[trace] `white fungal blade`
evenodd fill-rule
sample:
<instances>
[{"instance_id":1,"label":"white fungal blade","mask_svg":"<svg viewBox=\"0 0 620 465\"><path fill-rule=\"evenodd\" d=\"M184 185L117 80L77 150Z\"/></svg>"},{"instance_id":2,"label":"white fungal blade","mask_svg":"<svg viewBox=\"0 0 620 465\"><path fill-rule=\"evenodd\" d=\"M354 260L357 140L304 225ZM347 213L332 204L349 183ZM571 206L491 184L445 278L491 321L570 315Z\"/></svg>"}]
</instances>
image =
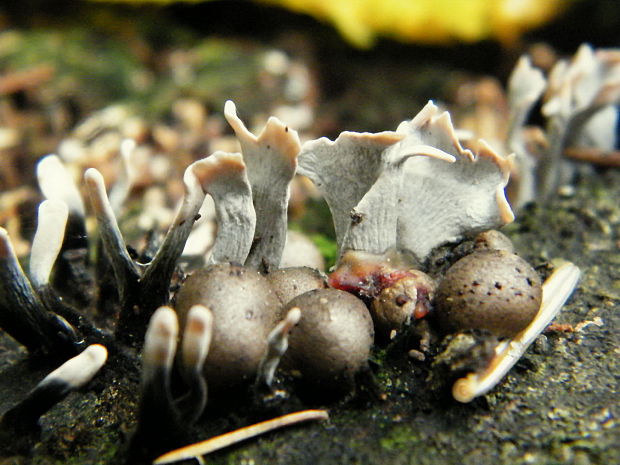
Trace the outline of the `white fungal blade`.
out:
<instances>
[{"instance_id":1,"label":"white fungal blade","mask_svg":"<svg viewBox=\"0 0 620 465\"><path fill-rule=\"evenodd\" d=\"M70 212L78 215L81 217L85 217L85 210L83 201L78 188L73 178L58 156L52 154L46 156L39 161L36 169L39 186L43 194L47 199L63 201L68 207Z\"/></svg>"},{"instance_id":2,"label":"white fungal blade","mask_svg":"<svg viewBox=\"0 0 620 465\"><path fill-rule=\"evenodd\" d=\"M523 330L511 339L500 344L496 349L496 353L486 370L480 373L471 373L455 382L452 392L455 399L460 402L469 402L475 398L488 392L496 386L506 374L517 362L536 338L549 324L557 315L566 301L574 291L580 276L580 269L572 263L568 262L558 268L543 284L543 295L540 310L532 322Z\"/></svg>"},{"instance_id":3,"label":"white fungal blade","mask_svg":"<svg viewBox=\"0 0 620 465\"><path fill-rule=\"evenodd\" d=\"M590 147L595 148L604 152L610 152L615 150L616 138L616 130L618 123L618 108L614 105L609 105L596 113L584 124L583 129L579 135L577 141L578 147Z\"/></svg>"},{"instance_id":4,"label":"white fungal blade","mask_svg":"<svg viewBox=\"0 0 620 465\"><path fill-rule=\"evenodd\" d=\"M304 143L299 158L299 172L312 180L324 197L330 209L334 224L338 246L342 249L344 238L351 221L351 213L378 178L384 168L383 151L402 140L404 136L395 132L367 133L344 132L334 141L322 138Z\"/></svg>"},{"instance_id":5,"label":"white fungal blade","mask_svg":"<svg viewBox=\"0 0 620 465\"><path fill-rule=\"evenodd\" d=\"M99 225L103 243L106 251L112 264L118 283L121 287L126 285L125 278L131 274L135 274L133 262L127 251L125 243L117 223L117 221L107 196L104 181L100 172L93 168L89 168L84 175L85 183L91 202L92 207ZM119 289L123 292L127 289Z\"/></svg>"},{"instance_id":6,"label":"white fungal blade","mask_svg":"<svg viewBox=\"0 0 620 465\"><path fill-rule=\"evenodd\" d=\"M153 465L160 465L173 463L184 460L191 459L198 459L202 456L268 432L276 429L306 421L315 420L325 420L329 418L326 410L304 410L279 417L236 430L222 435L169 452L159 457L153 461Z\"/></svg>"},{"instance_id":7,"label":"white fungal blade","mask_svg":"<svg viewBox=\"0 0 620 465\"><path fill-rule=\"evenodd\" d=\"M252 134L238 117L234 103L227 100L224 112L227 120L235 132L240 143L244 161L247 167L248 178L251 185L253 202L256 213L256 227L254 235L255 242L245 265L256 268L260 266L268 268L278 268L286 239L289 187L297 168L297 159L301 146L297 132L291 129L275 117L269 118L265 127L258 136Z\"/></svg>"},{"instance_id":8,"label":"white fungal blade","mask_svg":"<svg viewBox=\"0 0 620 465\"><path fill-rule=\"evenodd\" d=\"M301 311L298 307L294 307L287 312L287 314L284 319L276 325L276 326L270 333L268 337L268 345L267 350L261 361L258 372L257 379L262 380L269 387L271 387L276 370L283 356L288 348L288 338L290 333L293 328L301 319Z\"/></svg>"},{"instance_id":9,"label":"white fungal blade","mask_svg":"<svg viewBox=\"0 0 620 465\"><path fill-rule=\"evenodd\" d=\"M126 139L122 141L120 149L121 161L121 168L117 179L109 194L110 203L115 214L120 215L123 206L128 196L135 181L136 175L133 163L132 157L137 144L133 139Z\"/></svg>"},{"instance_id":10,"label":"white fungal blade","mask_svg":"<svg viewBox=\"0 0 620 465\"><path fill-rule=\"evenodd\" d=\"M620 99L620 64L617 51L611 50L599 50L595 52L589 44L582 44L570 64L563 62L558 63L551 72L549 89L547 95L547 101L542 110L546 116L557 118L567 121L578 116L583 113L592 113L610 104L617 103Z\"/></svg>"},{"instance_id":11,"label":"white fungal blade","mask_svg":"<svg viewBox=\"0 0 620 465\"><path fill-rule=\"evenodd\" d=\"M40 204L38 212L38 222L37 229L32 244L30 259L30 279L35 288L47 285L55 262L62 247L68 215L68 208L66 204L60 200L45 200Z\"/></svg>"},{"instance_id":12,"label":"white fungal blade","mask_svg":"<svg viewBox=\"0 0 620 465\"><path fill-rule=\"evenodd\" d=\"M541 96L547 84L542 71L532 66L531 61L528 56L524 55L518 61L508 80L508 93L509 105L512 112L522 114L524 111L526 116L532 106ZM519 118L519 120L524 120L524 118Z\"/></svg>"},{"instance_id":13,"label":"white fungal blade","mask_svg":"<svg viewBox=\"0 0 620 465\"><path fill-rule=\"evenodd\" d=\"M146 287L155 286L161 286L161 282L169 282L172 275L194 225L195 219L205 199L205 195L200 180L196 175L196 165L202 162L198 161L192 164L185 170L183 179L185 192L182 203L156 255L147 269L142 280Z\"/></svg>"},{"instance_id":14,"label":"white fungal blade","mask_svg":"<svg viewBox=\"0 0 620 465\"><path fill-rule=\"evenodd\" d=\"M229 262L242 263L246 260L253 242L256 222L256 213L253 206L251 188L247 177L246 168L241 154L224 153L219 151L206 158L195 163L192 169L203 190L212 196L215 206L218 229L214 244L209 259L209 263L222 263Z\"/></svg>"},{"instance_id":15,"label":"white fungal blade","mask_svg":"<svg viewBox=\"0 0 620 465\"><path fill-rule=\"evenodd\" d=\"M449 116L446 112L437 121L432 123L437 107L430 103L410 122L401 123L397 131L406 135L397 143L386 148L381 154L382 164L380 174L353 210L355 218L350 221L343 243L342 250L353 250L364 251L374 254L383 254L396 244L399 213L398 205L404 182L404 164L408 159L416 156L433 158L439 161L452 163L456 158L443 149L462 150L455 135L444 130L444 125L450 125ZM428 145L426 139L437 146Z\"/></svg>"},{"instance_id":16,"label":"white fungal blade","mask_svg":"<svg viewBox=\"0 0 620 465\"><path fill-rule=\"evenodd\" d=\"M161 370L168 371L171 369L176 350L178 331L178 322L176 314L170 307L162 306L156 310L152 316L147 329L142 355L142 379L144 386L152 381Z\"/></svg>"},{"instance_id":17,"label":"white fungal blade","mask_svg":"<svg viewBox=\"0 0 620 465\"><path fill-rule=\"evenodd\" d=\"M200 305L195 305L190 310L187 317L186 327L183 334L182 351L182 357L184 369L188 372L200 372L207 357L212 338L213 328L213 316L210 310L204 306Z\"/></svg>"},{"instance_id":18,"label":"white fungal blade","mask_svg":"<svg viewBox=\"0 0 620 465\"><path fill-rule=\"evenodd\" d=\"M90 381L106 362L107 358L107 349L103 346L98 344L94 344L89 346L78 355L70 359L48 375L39 383L35 389L43 388L47 385L61 383L62 386L72 389L76 389L84 385Z\"/></svg>"},{"instance_id":19,"label":"white fungal blade","mask_svg":"<svg viewBox=\"0 0 620 465\"><path fill-rule=\"evenodd\" d=\"M488 230L513 221L514 216L505 196L504 189L508 182L512 159L502 157L491 149L484 141L480 141L480 149L475 158L467 151L460 153L453 152L457 159L456 163L447 163L433 158L423 157L411 158L405 162L405 176L399 201L398 248L412 253L419 260L423 262L432 249L445 243L451 242L483 230Z\"/></svg>"},{"instance_id":20,"label":"white fungal blade","mask_svg":"<svg viewBox=\"0 0 620 465\"><path fill-rule=\"evenodd\" d=\"M526 143L523 137L523 133L527 118L534 104L539 100L545 89L547 82L543 75L542 71L533 67L528 56L522 56L519 60L508 81L509 121L506 148L515 154L515 163L519 176L516 193L513 200L516 206L521 206L535 198L536 186L536 170L537 161L529 152L526 147Z\"/></svg>"}]
</instances>

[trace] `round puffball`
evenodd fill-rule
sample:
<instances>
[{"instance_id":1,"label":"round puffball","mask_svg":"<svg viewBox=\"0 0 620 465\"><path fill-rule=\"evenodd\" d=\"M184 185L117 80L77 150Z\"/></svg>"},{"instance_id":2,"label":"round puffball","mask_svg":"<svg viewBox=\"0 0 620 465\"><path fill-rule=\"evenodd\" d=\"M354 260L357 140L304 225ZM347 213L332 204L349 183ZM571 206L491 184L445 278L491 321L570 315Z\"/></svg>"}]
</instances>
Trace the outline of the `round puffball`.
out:
<instances>
[{"instance_id":1,"label":"round puffball","mask_svg":"<svg viewBox=\"0 0 620 465\"><path fill-rule=\"evenodd\" d=\"M434 317L445 332L454 332L467 329L483 329L501 337L511 337L525 328L534 318L540 307L542 296L541 280L537 273L526 261L514 254L503 250L482 250L463 257L451 267L438 287L434 303Z\"/></svg>"}]
</instances>

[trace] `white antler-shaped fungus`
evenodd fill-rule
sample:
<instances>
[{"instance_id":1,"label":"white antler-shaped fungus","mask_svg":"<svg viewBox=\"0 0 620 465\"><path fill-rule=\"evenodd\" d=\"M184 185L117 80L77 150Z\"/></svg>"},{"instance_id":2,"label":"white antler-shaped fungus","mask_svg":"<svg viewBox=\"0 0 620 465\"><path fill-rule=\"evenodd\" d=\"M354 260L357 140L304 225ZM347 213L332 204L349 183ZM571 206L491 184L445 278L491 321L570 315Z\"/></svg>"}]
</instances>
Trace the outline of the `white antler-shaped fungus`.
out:
<instances>
[{"instance_id":1,"label":"white antler-shaped fungus","mask_svg":"<svg viewBox=\"0 0 620 465\"><path fill-rule=\"evenodd\" d=\"M289 193L289 186L297 167L297 157L300 150L300 144L297 132L291 129L275 117L271 117L264 128L258 136L251 133L237 115L235 104L227 100L224 111L225 117L235 132L240 143L244 161L247 167L249 181L251 186L253 203L256 214L256 226L252 248L245 265L265 271L278 267L286 240L287 224L287 208Z\"/></svg>"}]
</instances>

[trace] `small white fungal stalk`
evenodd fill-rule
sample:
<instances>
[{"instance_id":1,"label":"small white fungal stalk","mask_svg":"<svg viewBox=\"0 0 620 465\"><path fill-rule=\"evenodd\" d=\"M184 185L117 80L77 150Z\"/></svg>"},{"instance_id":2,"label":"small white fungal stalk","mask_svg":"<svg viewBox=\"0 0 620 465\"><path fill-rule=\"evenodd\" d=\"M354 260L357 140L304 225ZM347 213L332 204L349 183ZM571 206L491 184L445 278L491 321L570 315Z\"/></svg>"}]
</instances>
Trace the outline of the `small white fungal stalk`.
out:
<instances>
[{"instance_id":1,"label":"small white fungal stalk","mask_svg":"<svg viewBox=\"0 0 620 465\"><path fill-rule=\"evenodd\" d=\"M541 71L533 68L527 57L521 57L508 82L508 98L510 106L510 127L506 142L507 150L517 153L518 191L514 202L517 207L536 199L547 199L554 195L562 184L570 181L575 169L565 156L572 153L576 144L583 145L595 151L601 163L605 164L605 157L613 150L616 140L616 128L618 113L615 107L620 101L620 49L603 49L593 50L589 44L583 44L570 62L566 60L557 61L546 80ZM546 118L545 147L540 154L532 153L523 130L530 110L542 95L543 100L542 113ZM594 162L595 156L587 157L578 153L569 157ZM610 164L619 163L614 158Z\"/></svg>"}]
</instances>

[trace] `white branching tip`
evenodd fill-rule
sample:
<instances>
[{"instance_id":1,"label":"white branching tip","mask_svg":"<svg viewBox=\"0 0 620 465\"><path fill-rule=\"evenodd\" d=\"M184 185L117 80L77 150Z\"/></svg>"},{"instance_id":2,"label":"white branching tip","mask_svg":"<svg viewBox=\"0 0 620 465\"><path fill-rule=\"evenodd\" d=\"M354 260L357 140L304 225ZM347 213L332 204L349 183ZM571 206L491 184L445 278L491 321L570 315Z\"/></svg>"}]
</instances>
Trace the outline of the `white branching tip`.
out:
<instances>
[{"instance_id":1,"label":"white branching tip","mask_svg":"<svg viewBox=\"0 0 620 465\"><path fill-rule=\"evenodd\" d=\"M297 307L290 309L285 317L270 333L268 337L268 348L259 366L257 377L258 382L264 382L266 386L271 388L276 369L279 364L282 357L285 353L288 347L288 336L295 325L300 321L301 315L301 310Z\"/></svg>"},{"instance_id":2,"label":"white branching tip","mask_svg":"<svg viewBox=\"0 0 620 465\"><path fill-rule=\"evenodd\" d=\"M106 191L103 177L99 171L93 168L89 168L84 175L86 188L88 192L93 210L100 228L100 233L105 250L113 267L117 282L119 286L119 291L122 299L126 298L125 294L127 293L129 285L128 280L130 276L137 276L133 261L127 251L125 243L117 223L115 215L109 202Z\"/></svg>"},{"instance_id":3,"label":"white branching tip","mask_svg":"<svg viewBox=\"0 0 620 465\"><path fill-rule=\"evenodd\" d=\"M201 185L201 181L196 174L196 167L203 161L196 161L185 170L183 179L185 190L183 201L156 255L147 268L142 279L142 284L144 292L154 297L155 306L161 305L168 302L168 289L161 283L169 283L179 258L182 254L184 248L205 198L205 194Z\"/></svg>"},{"instance_id":4,"label":"white branching tip","mask_svg":"<svg viewBox=\"0 0 620 465\"><path fill-rule=\"evenodd\" d=\"M327 411L323 410L305 410L272 419L243 428L194 444L169 452L159 457L153 461L153 465L160 465L167 464L189 459L200 459L201 457L210 453L280 428L311 420L327 420L329 417Z\"/></svg>"},{"instance_id":5,"label":"white branching tip","mask_svg":"<svg viewBox=\"0 0 620 465\"><path fill-rule=\"evenodd\" d=\"M87 347L83 352L67 361L44 378L27 396L23 401L5 413L0 422L6 426L14 428L21 433L24 428L30 428L37 424L40 417L55 405L61 401L71 392L87 384L99 371L107 360L107 349L101 345L95 344Z\"/></svg>"},{"instance_id":6,"label":"white branching tip","mask_svg":"<svg viewBox=\"0 0 620 465\"><path fill-rule=\"evenodd\" d=\"M146 385L152 381L156 373L165 372L169 372L172 366L176 349L179 328L176 314L172 308L164 306L157 309L151 317L145 337L142 359L143 365L143 384Z\"/></svg>"},{"instance_id":7,"label":"white branching tip","mask_svg":"<svg viewBox=\"0 0 620 465\"><path fill-rule=\"evenodd\" d=\"M486 393L495 387L520 358L535 339L547 326L559 312L576 287L580 274L579 268L571 263L567 262L557 269L543 284L543 293L541 306L539 312L530 325L512 338L499 344L496 349L496 353L489 365L482 373L471 373L455 382L452 391L453 397L460 402L471 402L474 398Z\"/></svg>"},{"instance_id":8,"label":"white branching tip","mask_svg":"<svg viewBox=\"0 0 620 465\"><path fill-rule=\"evenodd\" d=\"M105 347L98 344L88 346L82 353L70 359L43 379L35 389L43 388L47 385L63 385L72 390L77 389L90 381L106 362L108 353Z\"/></svg>"},{"instance_id":9,"label":"white branching tip","mask_svg":"<svg viewBox=\"0 0 620 465\"><path fill-rule=\"evenodd\" d=\"M193 174L201 185L203 190L212 196L215 206L218 230L209 260L210 263L219 263L230 262L243 263L248 256L254 235L256 222L256 215L252 202L252 193L246 171L246 167L241 154L226 153L218 151L210 156L191 165Z\"/></svg>"},{"instance_id":10,"label":"white branching tip","mask_svg":"<svg viewBox=\"0 0 620 465\"><path fill-rule=\"evenodd\" d=\"M246 266L267 270L278 267L286 240L287 222L287 210L289 194L289 185L295 174L297 166L297 159L301 146L297 132L291 129L275 117L270 117L260 134L256 136L249 131L238 117L234 103L227 100L225 107L225 117L235 132L240 143L252 191L252 198L257 220L254 235L254 244L246 261Z\"/></svg>"},{"instance_id":11,"label":"white branching tip","mask_svg":"<svg viewBox=\"0 0 620 465\"><path fill-rule=\"evenodd\" d=\"M62 247L64 238L66 225L68 217L68 207L62 200L45 200L40 204L38 214L38 223L37 228L32 245L30 259L30 276L32 284L37 288L48 285L54 264Z\"/></svg>"},{"instance_id":12,"label":"white branching tip","mask_svg":"<svg viewBox=\"0 0 620 465\"><path fill-rule=\"evenodd\" d=\"M189 373L201 373L205 361L208 353L212 338L213 328L213 316L211 311L203 305L195 305L189 311L185 328L183 335L182 350L182 360L185 371Z\"/></svg>"},{"instance_id":13,"label":"white branching tip","mask_svg":"<svg viewBox=\"0 0 620 465\"><path fill-rule=\"evenodd\" d=\"M134 151L137 145L135 140L131 139L125 139L121 142L120 151L122 166L116 182L112 188L109 197L112 208L116 215L119 215L135 181L136 175L132 159Z\"/></svg>"},{"instance_id":14,"label":"white branching tip","mask_svg":"<svg viewBox=\"0 0 620 465\"><path fill-rule=\"evenodd\" d=\"M41 190L47 199L63 201L68 207L71 213L84 217L85 213L84 205L78 188L75 183L73 178L58 156L54 155L48 155L40 160L36 168L38 182Z\"/></svg>"},{"instance_id":15,"label":"white branching tip","mask_svg":"<svg viewBox=\"0 0 620 465\"><path fill-rule=\"evenodd\" d=\"M508 80L508 92L509 104L512 111L520 111L525 110L528 112L534 102L540 98L546 86L546 80L541 70L533 67L528 56L525 55L520 57Z\"/></svg>"}]
</instances>

